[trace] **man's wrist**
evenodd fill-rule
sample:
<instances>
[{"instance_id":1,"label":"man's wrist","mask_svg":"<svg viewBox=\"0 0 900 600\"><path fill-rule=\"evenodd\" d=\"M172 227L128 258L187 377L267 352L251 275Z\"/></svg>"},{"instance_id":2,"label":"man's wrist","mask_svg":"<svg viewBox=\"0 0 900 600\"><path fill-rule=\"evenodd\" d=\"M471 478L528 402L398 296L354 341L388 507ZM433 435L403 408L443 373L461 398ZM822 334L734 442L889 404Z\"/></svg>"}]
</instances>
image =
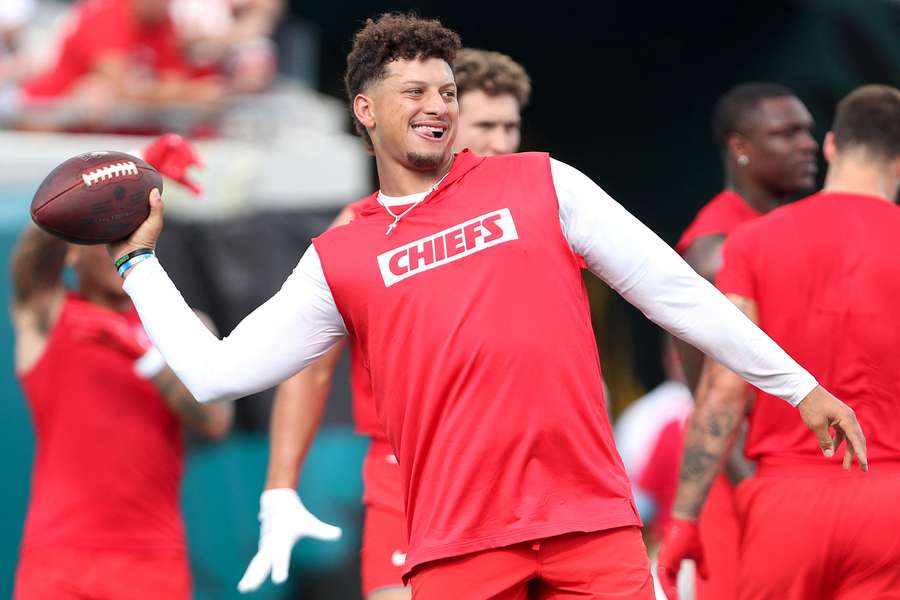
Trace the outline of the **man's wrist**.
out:
<instances>
[{"instance_id":1,"label":"man's wrist","mask_svg":"<svg viewBox=\"0 0 900 600\"><path fill-rule=\"evenodd\" d=\"M699 515L693 515L689 513L677 510L673 510L671 514L671 518L678 521L685 522L696 523Z\"/></svg>"}]
</instances>

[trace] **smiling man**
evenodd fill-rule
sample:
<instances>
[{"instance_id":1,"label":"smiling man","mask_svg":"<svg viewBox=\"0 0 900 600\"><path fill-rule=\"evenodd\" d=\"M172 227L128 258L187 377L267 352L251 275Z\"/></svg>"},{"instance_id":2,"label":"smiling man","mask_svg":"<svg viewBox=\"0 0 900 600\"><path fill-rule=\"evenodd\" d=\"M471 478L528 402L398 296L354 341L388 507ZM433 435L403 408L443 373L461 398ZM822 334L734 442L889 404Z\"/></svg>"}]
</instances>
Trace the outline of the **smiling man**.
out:
<instances>
[{"instance_id":1,"label":"smiling man","mask_svg":"<svg viewBox=\"0 0 900 600\"><path fill-rule=\"evenodd\" d=\"M671 249L578 170L538 153L488 157L452 152L460 115L451 65L461 44L457 35L435 21L390 14L369 22L357 35L347 63L347 86L357 126L372 146L381 187L357 218L316 238L280 291L221 340L205 331L154 257L125 272L125 286L158 348L199 399L228 401L273 385L305 367L345 337L367 365L379 419L400 466L409 546L405 568L416 599L561 598L575 595L649 599L654 593L630 486L616 450L604 405L600 366L581 274L581 262L658 323L724 363L758 386L794 405L830 449L829 424L846 433L865 466L864 438L851 410L831 395ZM162 229L162 202L156 190L151 195L151 216L129 239L109 247L111 256L151 252ZM405 248L415 274L393 281L388 259ZM464 238L468 226L480 232L469 247ZM426 241L445 240L430 253Z\"/></svg>"},{"instance_id":2,"label":"smiling man","mask_svg":"<svg viewBox=\"0 0 900 600\"><path fill-rule=\"evenodd\" d=\"M340 535L340 530L319 520L306 509L296 491L300 472L323 412L343 343L278 387L272 412L268 471L264 490L260 499L260 547L237 586L241 592L257 590L271 574L273 583L281 583L287 579L292 548L303 537L330 541ZM405 600L411 592L402 579L407 550L401 471L377 414L368 371L359 352L350 351L350 366L354 425L357 433L369 437L370 441L363 467L363 500L365 511L360 554L362 590L367 600ZM531 89L530 81L523 67L504 54L479 49L461 49L453 65L460 107L460 123L455 145L457 151L468 148L480 155L508 154L517 151L520 142L521 110L527 103ZM403 277L412 272L410 260L419 249L404 248L390 257L387 266ZM367 204L378 204L370 197L348 205L336 218L331 227L345 225L358 215ZM426 253L447 254L443 239L424 242ZM476 237L493 225L489 220L483 231L470 224L465 236L469 245L474 246Z\"/></svg>"}]
</instances>

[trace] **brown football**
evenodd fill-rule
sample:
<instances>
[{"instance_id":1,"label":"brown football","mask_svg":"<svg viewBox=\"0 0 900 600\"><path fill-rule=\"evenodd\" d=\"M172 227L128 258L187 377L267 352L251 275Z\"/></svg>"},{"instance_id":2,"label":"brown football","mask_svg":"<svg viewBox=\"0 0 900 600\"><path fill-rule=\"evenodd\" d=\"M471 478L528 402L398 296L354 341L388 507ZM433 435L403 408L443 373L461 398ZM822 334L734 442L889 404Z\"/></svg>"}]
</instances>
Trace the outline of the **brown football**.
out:
<instances>
[{"instance_id":1,"label":"brown football","mask_svg":"<svg viewBox=\"0 0 900 600\"><path fill-rule=\"evenodd\" d=\"M80 244L97 244L114 242L128 237L149 215L149 193L154 188L163 189L162 178L156 170L142 159L122 152L105 151L81 154L67 160L54 169L43 181L33 197L31 215L34 222L48 232L67 241Z\"/></svg>"}]
</instances>

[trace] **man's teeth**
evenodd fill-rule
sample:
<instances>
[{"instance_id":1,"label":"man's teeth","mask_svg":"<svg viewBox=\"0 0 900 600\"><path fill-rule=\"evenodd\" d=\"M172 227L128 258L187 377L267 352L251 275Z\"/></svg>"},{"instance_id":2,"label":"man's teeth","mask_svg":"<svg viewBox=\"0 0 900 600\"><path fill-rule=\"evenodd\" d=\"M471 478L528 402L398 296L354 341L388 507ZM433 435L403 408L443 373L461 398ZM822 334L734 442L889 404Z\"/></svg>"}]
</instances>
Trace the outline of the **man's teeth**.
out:
<instances>
[{"instance_id":1,"label":"man's teeth","mask_svg":"<svg viewBox=\"0 0 900 600\"><path fill-rule=\"evenodd\" d=\"M434 137L438 138L443 135L444 129L438 127L434 127L422 125L414 126L414 128L420 131L423 131L430 134Z\"/></svg>"}]
</instances>

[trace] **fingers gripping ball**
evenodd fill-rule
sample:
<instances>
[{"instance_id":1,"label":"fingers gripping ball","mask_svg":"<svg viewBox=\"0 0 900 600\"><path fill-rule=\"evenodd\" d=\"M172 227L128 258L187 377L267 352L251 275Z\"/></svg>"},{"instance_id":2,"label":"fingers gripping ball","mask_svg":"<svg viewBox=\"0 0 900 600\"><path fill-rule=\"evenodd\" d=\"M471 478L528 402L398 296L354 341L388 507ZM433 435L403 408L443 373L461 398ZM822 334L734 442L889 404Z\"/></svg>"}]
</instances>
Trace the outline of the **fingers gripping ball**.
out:
<instances>
[{"instance_id":1,"label":"fingers gripping ball","mask_svg":"<svg viewBox=\"0 0 900 600\"><path fill-rule=\"evenodd\" d=\"M120 152L90 152L68 159L53 170L44 180L36 192L31 205L31 215L34 222L49 233L70 242L82 244L97 244L114 242L128 237L147 217L150 211L149 195L152 188L162 189L162 178L155 169L142 159Z\"/></svg>"}]
</instances>

